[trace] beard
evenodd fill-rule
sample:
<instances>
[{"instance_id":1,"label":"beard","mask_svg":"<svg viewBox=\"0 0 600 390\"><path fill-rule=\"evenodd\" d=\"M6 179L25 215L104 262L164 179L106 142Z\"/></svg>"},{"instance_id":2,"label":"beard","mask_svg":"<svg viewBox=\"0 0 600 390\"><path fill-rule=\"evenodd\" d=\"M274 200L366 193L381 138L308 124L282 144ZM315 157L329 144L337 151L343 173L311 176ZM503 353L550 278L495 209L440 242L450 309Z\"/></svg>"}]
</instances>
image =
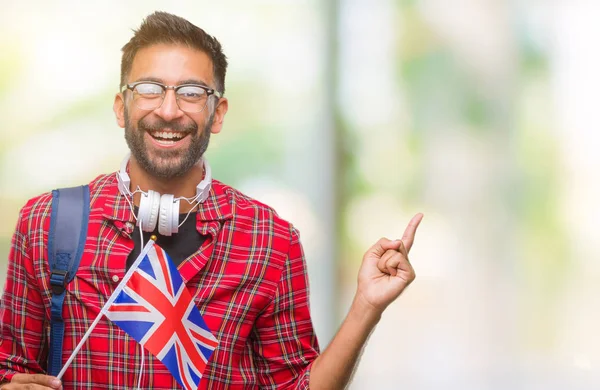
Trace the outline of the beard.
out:
<instances>
[{"instance_id":1,"label":"beard","mask_svg":"<svg viewBox=\"0 0 600 390\"><path fill-rule=\"evenodd\" d=\"M212 125L214 118L214 111L212 112L205 125L203 130L199 131L198 126L195 122L188 125L182 125L177 123L169 122L160 119L153 123L147 123L144 119L140 119L137 124L137 129L132 128L128 113L127 107L125 107L124 115L125 117L125 138L131 153L142 169L151 175L158 178L167 179L183 176L199 161L207 149L209 143ZM186 134L191 140L189 147L185 150L162 150L154 151L154 158L151 158L150 154L144 140L144 133L164 129L168 129Z\"/></svg>"}]
</instances>

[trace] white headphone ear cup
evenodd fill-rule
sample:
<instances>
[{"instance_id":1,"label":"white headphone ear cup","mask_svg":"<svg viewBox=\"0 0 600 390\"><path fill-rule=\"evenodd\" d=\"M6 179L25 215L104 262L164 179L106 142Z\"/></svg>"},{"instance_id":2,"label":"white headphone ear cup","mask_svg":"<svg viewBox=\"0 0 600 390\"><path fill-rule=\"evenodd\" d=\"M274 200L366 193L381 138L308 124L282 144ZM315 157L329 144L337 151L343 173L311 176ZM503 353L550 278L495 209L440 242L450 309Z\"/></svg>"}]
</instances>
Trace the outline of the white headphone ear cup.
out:
<instances>
[{"instance_id":1,"label":"white headphone ear cup","mask_svg":"<svg viewBox=\"0 0 600 390\"><path fill-rule=\"evenodd\" d=\"M177 232L177 223L173 223L173 217L174 215L178 216L178 206L176 211L175 209L174 196L171 194L165 194L161 196L160 203L160 207L158 229L160 235L167 236L171 236L171 234ZM173 231L173 227L175 227L176 231Z\"/></svg>"},{"instance_id":2,"label":"white headphone ear cup","mask_svg":"<svg viewBox=\"0 0 600 390\"><path fill-rule=\"evenodd\" d=\"M159 217L159 213L160 201L161 197L159 193L150 189L147 194L142 193L140 202L140 206L138 214L138 221L141 226L143 231L150 232L154 231Z\"/></svg>"},{"instance_id":3,"label":"white headphone ear cup","mask_svg":"<svg viewBox=\"0 0 600 390\"><path fill-rule=\"evenodd\" d=\"M179 199L175 199L172 206L171 231L173 233L178 233L179 223L179 211L180 201Z\"/></svg>"},{"instance_id":4,"label":"white headphone ear cup","mask_svg":"<svg viewBox=\"0 0 600 390\"><path fill-rule=\"evenodd\" d=\"M151 207L150 204L151 203L149 193L140 193L140 204L137 217L138 224L144 228L147 224L149 211Z\"/></svg>"}]
</instances>

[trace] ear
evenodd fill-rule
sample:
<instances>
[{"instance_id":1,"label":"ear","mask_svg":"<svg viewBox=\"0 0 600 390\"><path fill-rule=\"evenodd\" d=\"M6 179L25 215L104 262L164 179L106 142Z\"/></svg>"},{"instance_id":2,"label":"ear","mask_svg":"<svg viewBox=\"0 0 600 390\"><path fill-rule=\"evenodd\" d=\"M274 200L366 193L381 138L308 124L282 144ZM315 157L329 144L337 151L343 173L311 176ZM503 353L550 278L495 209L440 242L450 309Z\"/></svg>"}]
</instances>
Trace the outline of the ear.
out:
<instances>
[{"instance_id":1,"label":"ear","mask_svg":"<svg viewBox=\"0 0 600 390\"><path fill-rule=\"evenodd\" d=\"M219 99L219 100L215 109L214 120L211 129L211 134L216 134L221 131L225 115L228 110L228 99L223 97Z\"/></svg>"},{"instance_id":2,"label":"ear","mask_svg":"<svg viewBox=\"0 0 600 390\"><path fill-rule=\"evenodd\" d=\"M113 107L114 115L115 113L117 123L121 128L125 128L125 113L124 111L125 105L123 93L117 93L115 96Z\"/></svg>"}]
</instances>

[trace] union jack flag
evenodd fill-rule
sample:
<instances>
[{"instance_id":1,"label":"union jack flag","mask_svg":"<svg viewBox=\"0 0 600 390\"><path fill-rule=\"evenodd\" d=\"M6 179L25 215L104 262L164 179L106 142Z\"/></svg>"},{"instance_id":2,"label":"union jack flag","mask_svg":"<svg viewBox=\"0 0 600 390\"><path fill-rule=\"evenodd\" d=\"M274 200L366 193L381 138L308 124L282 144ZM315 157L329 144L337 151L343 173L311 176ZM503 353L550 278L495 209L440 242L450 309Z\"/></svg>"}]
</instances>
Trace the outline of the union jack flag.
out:
<instances>
[{"instance_id":1,"label":"union jack flag","mask_svg":"<svg viewBox=\"0 0 600 390\"><path fill-rule=\"evenodd\" d=\"M177 269L164 250L150 241L126 275L105 306L104 314L138 342L166 366L180 385L186 390L197 389L208 360L218 343L201 316Z\"/></svg>"}]
</instances>

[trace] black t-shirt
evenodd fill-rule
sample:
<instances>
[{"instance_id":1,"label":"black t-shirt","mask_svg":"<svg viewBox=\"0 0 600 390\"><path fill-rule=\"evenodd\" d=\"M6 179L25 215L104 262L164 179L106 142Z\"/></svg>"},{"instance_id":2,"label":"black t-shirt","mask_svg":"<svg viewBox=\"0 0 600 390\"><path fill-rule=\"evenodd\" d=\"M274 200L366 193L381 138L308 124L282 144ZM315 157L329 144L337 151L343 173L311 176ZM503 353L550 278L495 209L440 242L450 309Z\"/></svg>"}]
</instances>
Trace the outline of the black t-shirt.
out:
<instances>
[{"instance_id":1,"label":"black t-shirt","mask_svg":"<svg viewBox=\"0 0 600 390\"><path fill-rule=\"evenodd\" d=\"M144 240L145 244L153 234L157 236L156 244L165 250L175 265L178 266L187 258L197 251L204 242L207 237L200 234L196 228L196 212L192 212L180 227L178 233L175 233L170 236L163 236L158 233L158 228L153 232L143 232ZM128 256L126 265L128 269L135 261L141 250L140 243L140 231L139 226L136 226L133 233L134 247L133 251ZM179 214L179 224L186 218L187 213ZM137 206L135 210L137 215Z\"/></svg>"}]
</instances>

